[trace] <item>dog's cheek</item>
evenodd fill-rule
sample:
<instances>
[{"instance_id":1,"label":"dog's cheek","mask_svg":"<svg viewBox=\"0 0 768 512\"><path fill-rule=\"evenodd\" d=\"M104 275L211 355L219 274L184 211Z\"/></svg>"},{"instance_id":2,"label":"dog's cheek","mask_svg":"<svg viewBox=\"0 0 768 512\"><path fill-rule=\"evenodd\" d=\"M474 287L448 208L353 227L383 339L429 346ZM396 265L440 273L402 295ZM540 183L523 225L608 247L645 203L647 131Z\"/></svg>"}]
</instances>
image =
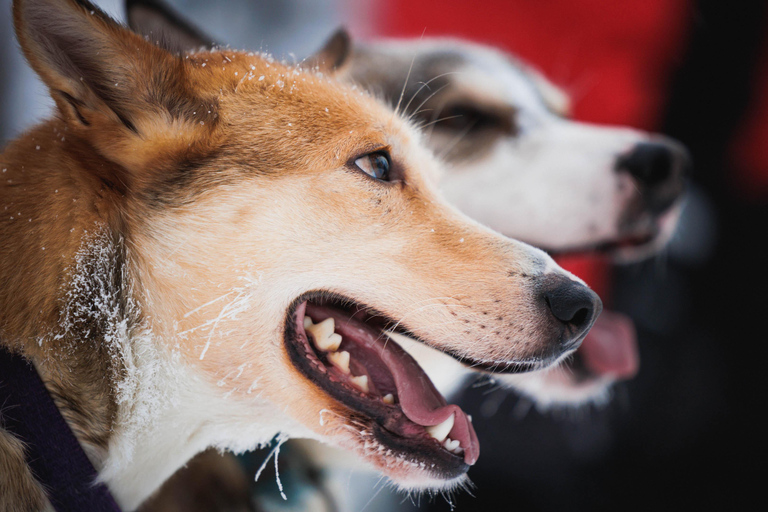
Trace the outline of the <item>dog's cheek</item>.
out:
<instances>
[{"instance_id":1,"label":"dog's cheek","mask_svg":"<svg viewBox=\"0 0 768 512\"><path fill-rule=\"evenodd\" d=\"M278 363L273 366L273 374L268 378L275 381L264 392L272 402L313 434L317 438L341 445L349 441L349 431L346 427L348 413L347 409L331 398L323 391L293 366L285 352Z\"/></svg>"}]
</instances>

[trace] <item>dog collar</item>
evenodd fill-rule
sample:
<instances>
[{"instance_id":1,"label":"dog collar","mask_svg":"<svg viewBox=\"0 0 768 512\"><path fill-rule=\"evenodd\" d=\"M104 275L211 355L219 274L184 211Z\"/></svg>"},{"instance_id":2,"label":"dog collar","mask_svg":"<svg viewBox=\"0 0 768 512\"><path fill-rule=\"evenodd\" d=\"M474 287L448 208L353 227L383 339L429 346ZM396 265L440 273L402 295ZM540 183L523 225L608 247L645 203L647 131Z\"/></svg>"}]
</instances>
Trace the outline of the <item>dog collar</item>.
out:
<instances>
[{"instance_id":1,"label":"dog collar","mask_svg":"<svg viewBox=\"0 0 768 512\"><path fill-rule=\"evenodd\" d=\"M27 462L38 481L47 491L47 497L57 512L83 511L104 512L120 512L120 508L105 485L101 483L96 483L97 473L75 436L62 416L33 365L23 357L11 353L0 345L0 406L2 410L0 417L3 428L25 444Z\"/></svg>"}]
</instances>

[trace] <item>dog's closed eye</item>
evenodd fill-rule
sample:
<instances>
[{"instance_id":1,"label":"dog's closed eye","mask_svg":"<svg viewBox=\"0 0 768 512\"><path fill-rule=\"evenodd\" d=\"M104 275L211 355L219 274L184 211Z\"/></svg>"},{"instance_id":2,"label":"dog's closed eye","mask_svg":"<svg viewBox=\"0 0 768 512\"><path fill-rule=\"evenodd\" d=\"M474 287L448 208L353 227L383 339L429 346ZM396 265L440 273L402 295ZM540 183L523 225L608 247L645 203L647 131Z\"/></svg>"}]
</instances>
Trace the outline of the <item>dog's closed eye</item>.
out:
<instances>
[{"instance_id":1,"label":"dog's closed eye","mask_svg":"<svg viewBox=\"0 0 768 512\"><path fill-rule=\"evenodd\" d=\"M498 112L494 112L468 104L458 103L448 105L441 111L440 120L436 122L436 128L463 132L467 133L493 130L514 135L517 131L514 113L507 108Z\"/></svg>"}]
</instances>

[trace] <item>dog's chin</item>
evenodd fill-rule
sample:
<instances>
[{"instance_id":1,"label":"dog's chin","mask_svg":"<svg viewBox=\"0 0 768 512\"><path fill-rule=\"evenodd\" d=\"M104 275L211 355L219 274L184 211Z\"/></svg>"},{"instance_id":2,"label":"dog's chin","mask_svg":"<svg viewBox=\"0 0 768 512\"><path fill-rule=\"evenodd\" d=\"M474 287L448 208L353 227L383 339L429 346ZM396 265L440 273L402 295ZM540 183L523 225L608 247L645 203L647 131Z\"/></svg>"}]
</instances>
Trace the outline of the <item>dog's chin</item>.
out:
<instances>
[{"instance_id":1,"label":"dog's chin","mask_svg":"<svg viewBox=\"0 0 768 512\"><path fill-rule=\"evenodd\" d=\"M609 375L599 375L591 372L584 367L577 352L573 357L559 366L542 370L523 376L509 375L498 379L501 384L512 388L519 393L531 400L537 409L543 412L562 409L577 409L593 405L602 406L609 402L612 387L618 379Z\"/></svg>"},{"instance_id":2,"label":"dog's chin","mask_svg":"<svg viewBox=\"0 0 768 512\"><path fill-rule=\"evenodd\" d=\"M327 440L351 451L401 485L411 488L444 488L458 485L479 454L479 443L470 419L458 406L448 404L413 358L384 333L396 322L352 300L324 292L310 292L296 299L286 312L285 345L291 363L309 382L310 386L323 392L328 405L320 412L320 423Z\"/></svg>"}]
</instances>

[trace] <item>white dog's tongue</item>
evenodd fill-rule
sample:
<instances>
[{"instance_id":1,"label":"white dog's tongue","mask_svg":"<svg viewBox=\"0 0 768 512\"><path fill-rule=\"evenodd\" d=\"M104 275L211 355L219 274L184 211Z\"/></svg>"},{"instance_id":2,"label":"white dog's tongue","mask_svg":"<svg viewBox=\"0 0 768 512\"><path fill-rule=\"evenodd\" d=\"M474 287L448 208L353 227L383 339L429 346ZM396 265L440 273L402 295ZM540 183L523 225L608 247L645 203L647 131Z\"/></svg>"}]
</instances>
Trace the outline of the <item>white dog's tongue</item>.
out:
<instances>
[{"instance_id":1,"label":"white dog's tongue","mask_svg":"<svg viewBox=\"0 0 768 512\"><path fill-rule=\"evenodd\" d=\"M637 373L639 365L639 359L635 329L632 320L628 317L620 313L604 310L597 320L580 347L579 351L587 368L597 375L606 375L621 379L629 379Z\"/></svg>"},{"instance_id":2,"label":"white dog's tongue","mask_svg":"<svg viewBox=\"0 0 768 512\"><path fill-rule=\"evenodd\" d=\"M413 358L398 345L391 340L386 343L387 349L381 352L382 359L392 374L397 388L399 403L405 415L413 422L426 427L438 425L453 417L453 424L447 435L451 439L460 442L460 446L464 449L464 459L466 463L471 465L475 463L479 455L479 442L474 429L468 417L459 406L447 403L445 399L437 390L429 378Z\"/></svg>"}]
</instances>

